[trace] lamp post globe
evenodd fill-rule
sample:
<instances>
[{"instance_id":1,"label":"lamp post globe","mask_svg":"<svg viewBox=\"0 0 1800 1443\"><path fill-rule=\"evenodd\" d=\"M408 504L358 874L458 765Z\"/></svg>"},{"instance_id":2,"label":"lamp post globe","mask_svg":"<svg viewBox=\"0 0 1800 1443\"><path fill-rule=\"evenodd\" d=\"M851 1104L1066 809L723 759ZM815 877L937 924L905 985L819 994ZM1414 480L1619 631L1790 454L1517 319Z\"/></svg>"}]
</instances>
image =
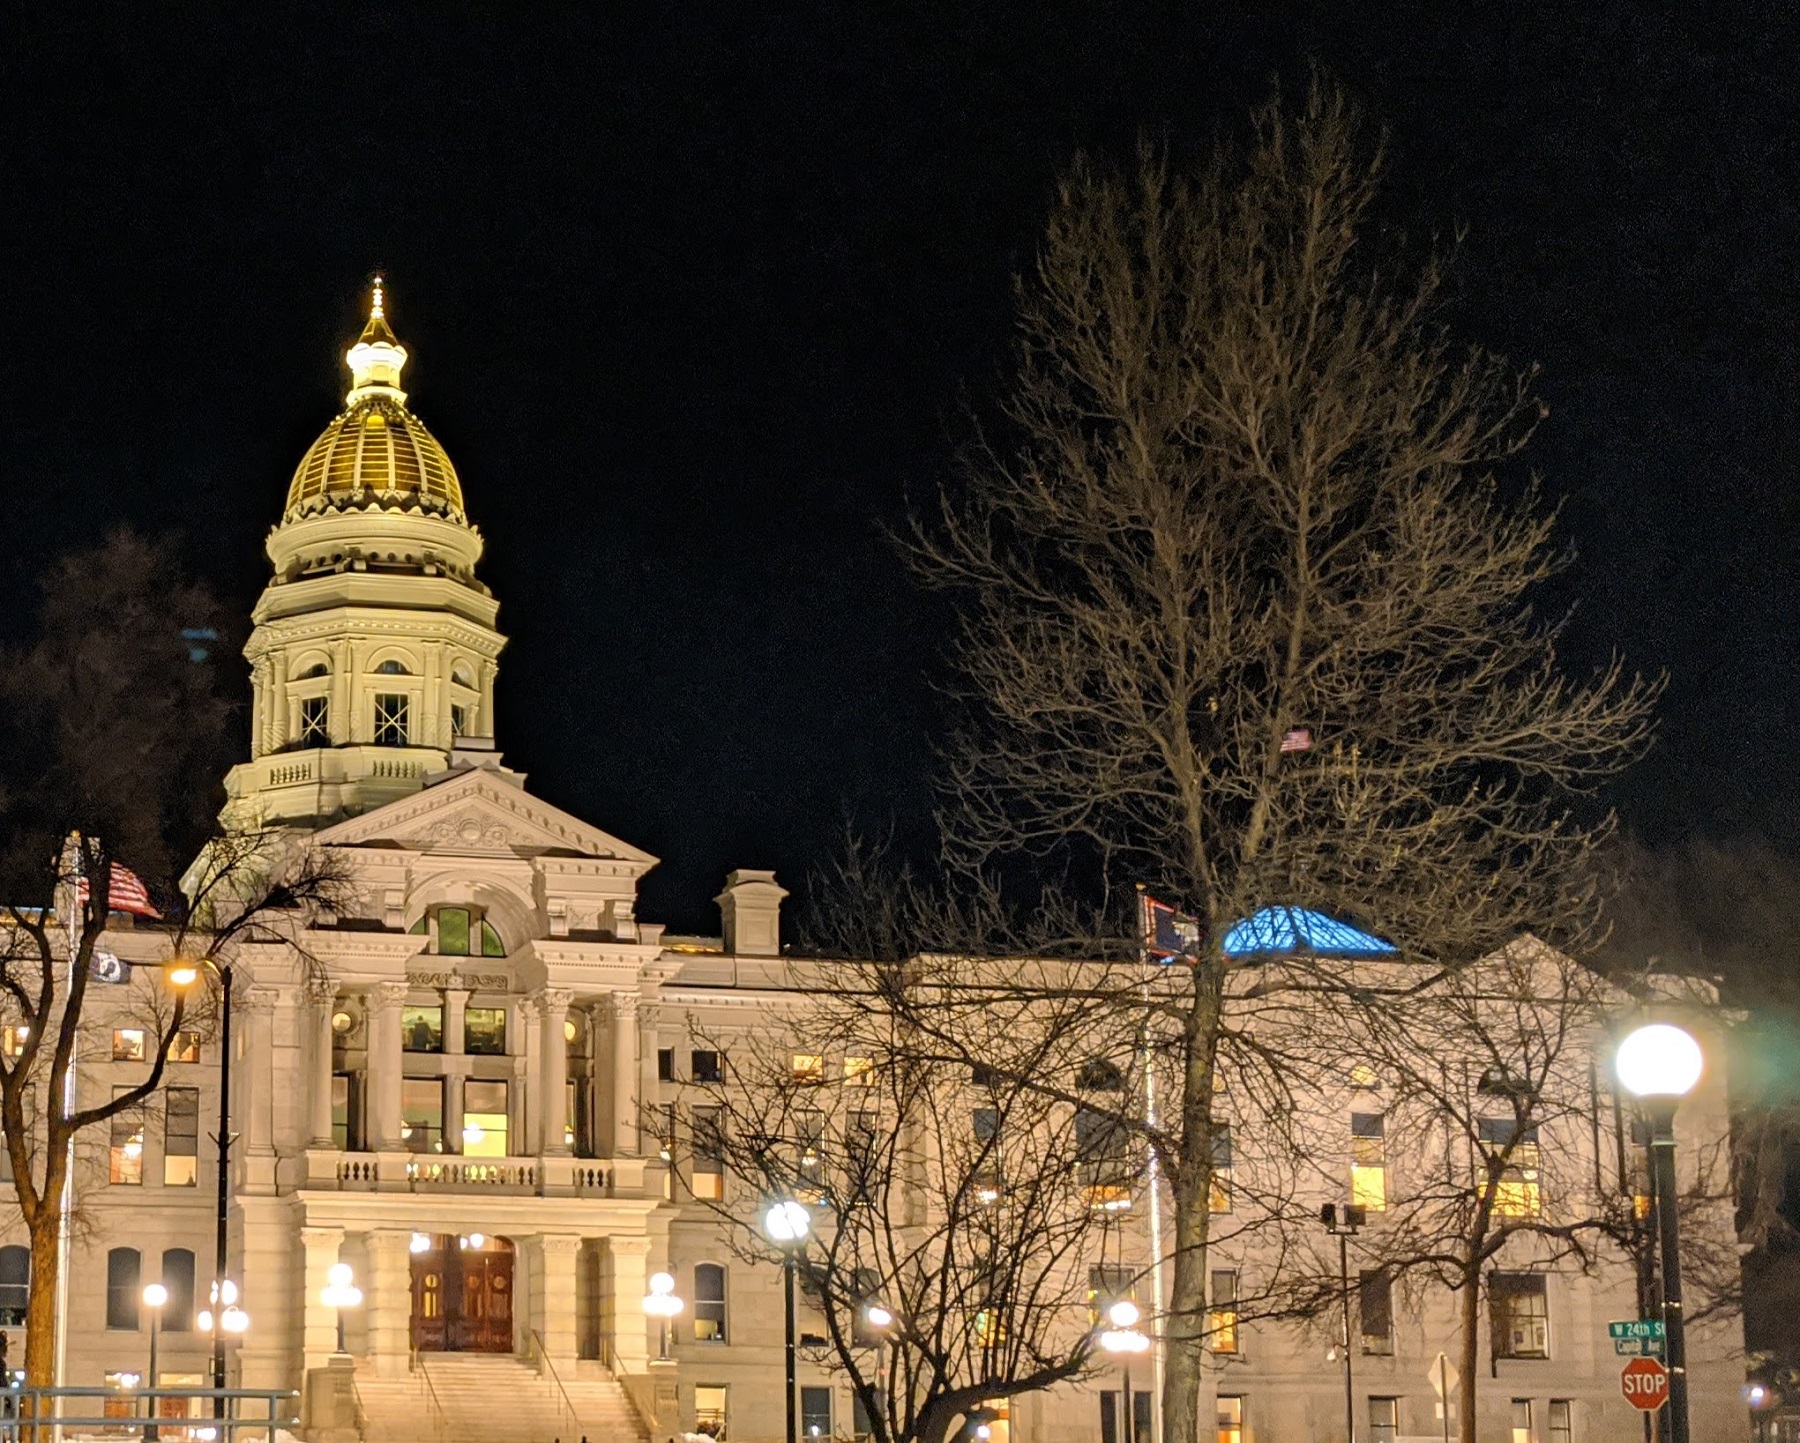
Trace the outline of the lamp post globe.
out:
<instances>
[{"instance_id":1,"label":"lamp post globe","mask_svg":"<svg viewBox=\"0 0 1800 1443\"><path fill-rule=\"evenodd\" d=\"M684 1301L674 1294L675 1278L667 1271L658 1271L649 1278L649 1292L643 1300L642 1307L647 1316L658 1318L660 1326L659 1362L668 1362L669 1322L683 1310Z\"/></svg>"},{"instance_id":2,"label":"lamp post globe","mask_svg":"<svg viewBox=\"0 0 1800 1443\"><path fill-rule=\"evenodd\" d=\"M777 1244L788 1246L804 1241L810 1230L810 1213L802 1203L791 1199L774 1202L766 1211L763 1220L766 1233Z\"/></svg>"},{"instance_id":3,"label":"lamp post globe","mask_svg":"<svg viewBox=\"0 0 1800 1443\"><path fill-rule=\"evenodd\" d=\"M1616 1056L1616 1068L1620 1082L1633 1095L1646 1099L1679 1099L1693 1090L1703 1070L1704 1058L1700 1045L1692 1035L1680 1027L1666 1023L1652 1023L1637 1028L1620 1043Z\"/></svg>"}]
</instances>

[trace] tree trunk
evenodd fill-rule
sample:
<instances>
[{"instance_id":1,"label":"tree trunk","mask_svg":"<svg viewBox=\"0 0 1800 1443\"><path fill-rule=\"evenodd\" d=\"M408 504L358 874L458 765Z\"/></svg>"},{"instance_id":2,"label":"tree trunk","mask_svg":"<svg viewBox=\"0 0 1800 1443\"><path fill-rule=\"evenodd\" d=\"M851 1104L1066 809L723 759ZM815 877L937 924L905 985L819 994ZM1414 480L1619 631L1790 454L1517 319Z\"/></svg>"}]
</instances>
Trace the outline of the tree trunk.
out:
<instances>
[{"instance_id":1,"label":"tree trunk","mask_svg":"<svg viewBox=\"0 0 1800 1443\"><path fill-rule=\"evenodd\" d=\"M57 1279L61 1258L60 1216L62 1167L56 1167L57 1192L41 1202L29 1229L31 1260L31 1285L27 1298L25 1367L27 1387L50 1387L55 1385L57 1336Z\"/></svg>"},{"instance_id":2,"label":"tree trunk","mask_svg":"<svg viewBox=\"0 0 1800 1443\"><path fill-rule=\"evenodd\" d=\"M1479 1351L1480 1272L1477 1263L1465 1275L1460 1294L1461 1329L1459 1366L1460 1374L1456 1390L1459 1415L1458 1437L1461 1443L1476 1443L1476 1406Z\"/></svg>"}]
</instances>

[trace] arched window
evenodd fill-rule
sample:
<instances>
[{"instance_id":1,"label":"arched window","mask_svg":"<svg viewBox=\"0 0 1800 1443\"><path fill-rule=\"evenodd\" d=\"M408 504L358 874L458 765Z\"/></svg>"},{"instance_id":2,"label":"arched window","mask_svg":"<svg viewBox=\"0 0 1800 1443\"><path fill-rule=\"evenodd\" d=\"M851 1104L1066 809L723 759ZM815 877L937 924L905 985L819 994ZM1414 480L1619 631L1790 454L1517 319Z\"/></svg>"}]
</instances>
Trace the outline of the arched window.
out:
<instances>
[{"instance_id":1,"label":"arched window","mask_svg":"<svg viewBox=\"0 0 1800 1443\"><path fill-rule=\"evenodd\" d=\"M455 684L473 690L475 686L474 672L466 663L457 662L452 669L452 680Z\"/></svg>"},{"instance_id":2,"label":"arched window","mask_svg":"<svg viewBox=\"0 0 1800 1443\"><path fill-rule=\"evenodd\" d=\"M410 675L409 670L403 662L395 659L389 659L380 663L375 669L376 673L382 675Z\"/></svg>"},{"instance_id":3,"label":"arched window","mask_svg":"<svg viewBox=\"0 0 1800 1443\"><path fill-rule=\"evenodd\" d=\"M697 1341L711 1341L723 1343L727 1341L726 1269L722 1264L700 1263L694 1267L694 1336Z\"/></svg>"},{"instance_id":4,"label":"arched window","mask_svg":"<svg viewBox=\"0 0 1800 1443\"><path fill-rule=\"evenodd\" d=\"M30 1250L24 1246L14 1245L0 1248L0 1326L17 1327L25 1324L30 1278Z\"/></svg>"},{"instance_id":5,"label":"arched window","mask_svg":"<svg viewBox=\"0 0 1800 1443\"><path fill-rule=\"evenodd\" d=\"M109 1251L107 1257L107 1298L106 1325L108 1329L137 1331L139 1327L141 1256L136 1248L116 1248Z\"/></svg>"},{"instance_id":6,"label":"arched window","mask_svg":"<svg viewBox=\"0 0 1800 1443\"><path fill-rule=\"evenodd\" d=\"M505 947L497 932L480 910L466 907L444 906L435 909L436 933L435 954L443 956L479 956L497 958L507 956ZM423 917L410 928L412 934L427 934L430 929L430 918Z\"/></svg>"},{"instance_id":7,"label":"arched window","mask_svg":"<svg viewBox=\"0 0 1800 1443\"><path fill-rule=\"evenodd\" d=\"M168 1295L162 1314L161 1328L165 1331L186 1332L192 1330L195 1307L195 1255L191 1250L178 1248L165 1250L162 1255L161 1281Z\"/></svg>"},{"instance_id":8,"label":"arched window","mask_svg":"<svg viewBox=\"0 0 1800 1443\"><path fill-rule=\"evenodd\" d=\"M327 676L330 670L327 663L320 661L313 664L298 673L296 680L304 680Z\"/></svg>"}]
</instances>

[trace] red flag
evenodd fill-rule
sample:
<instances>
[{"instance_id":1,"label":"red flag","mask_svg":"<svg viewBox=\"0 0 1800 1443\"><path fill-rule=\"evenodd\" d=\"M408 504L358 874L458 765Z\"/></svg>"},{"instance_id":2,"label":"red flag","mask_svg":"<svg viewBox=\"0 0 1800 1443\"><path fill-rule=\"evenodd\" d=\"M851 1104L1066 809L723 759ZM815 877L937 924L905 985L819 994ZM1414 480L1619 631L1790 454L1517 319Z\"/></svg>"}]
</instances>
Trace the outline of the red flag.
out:
<instances>
[{"instance_id":1,"label":"red flag","mask_svg":"<svg viewBox=\"0 0 1800 1443\"><path fill-rule=\"evenodd\" d=\"M108 910L159 919L163 916L153 905L143 882L136 874L117 862L111 862ZM77 891L77 906L84 906L88 903L90 889L85 875L79 879Z\"/></svg>"},{"instance_id":2,"label":"red flag","mask_svg":"<svg viewBox=\"0 0 1800 1443\"><path fill-rule=\"evenodd\" d=\"M1295 753L1309 751L1314 744L1311 729L1297 728L1285 733L1280 746L1280 753Z\"/></svg>"}]
</instances>

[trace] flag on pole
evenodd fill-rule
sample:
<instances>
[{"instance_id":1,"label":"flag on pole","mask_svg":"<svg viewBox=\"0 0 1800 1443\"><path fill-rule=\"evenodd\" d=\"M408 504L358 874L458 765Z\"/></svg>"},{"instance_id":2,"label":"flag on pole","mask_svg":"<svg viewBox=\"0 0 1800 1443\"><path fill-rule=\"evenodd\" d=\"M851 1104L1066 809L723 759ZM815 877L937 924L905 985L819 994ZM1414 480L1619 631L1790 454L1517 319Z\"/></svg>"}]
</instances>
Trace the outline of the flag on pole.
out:
<instances>
[{"instance_id":1,"label":"flag on pole","mask_svg":"<svg viewBox=\"0 0 1800 1443\"><path fill-rule=\"evenodd\" d=\"M1175 957L1198 958L1201 952L1202 927L1198 919L1188 916L1142 892L1140 896L1142 911L1143 947L1148 956L1165 960Z\"/></svg>"},{"instance_id":2,"label":"flag on pole","mask_svg":"<svg viewBox=\"0 0 1800 1443\"><path fill-rule=\"evenodd\" d=\"M111 912L121 912L157 919L163 916L152 903L144 883L137 875L118 862L111 862L108 907ZM89 899L90 890L87 878L83 875L77 885L77 906L85 907Z\"/></svg>"},{"instance_id":3,"label":"flag on pole","mask_svg":"<svg viewBox=\"0 0 1800 1443\"><path fill-rule=\"evenodd\" d=\"M1296 753L1308 751L1313 747L1313 736L1310 729L1299 728L1286 731L1280 746L1280 753Z\"/></svg>"}]
</instances>

